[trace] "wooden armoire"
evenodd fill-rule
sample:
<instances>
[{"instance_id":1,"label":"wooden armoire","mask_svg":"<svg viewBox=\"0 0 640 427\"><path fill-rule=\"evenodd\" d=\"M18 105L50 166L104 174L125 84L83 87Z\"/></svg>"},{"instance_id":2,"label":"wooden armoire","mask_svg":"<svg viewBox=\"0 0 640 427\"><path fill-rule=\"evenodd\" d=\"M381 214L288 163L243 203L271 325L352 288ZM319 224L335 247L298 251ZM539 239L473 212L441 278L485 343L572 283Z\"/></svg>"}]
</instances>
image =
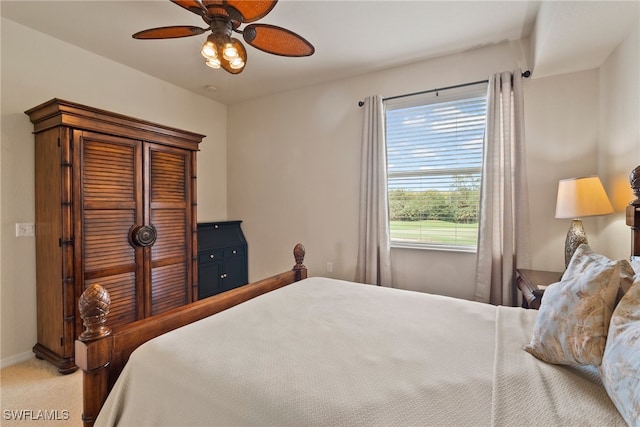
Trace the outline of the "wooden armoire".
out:
<instances>
[{"instance_id":1,"label":"wooden armoire","mask_svg":"<svg viewBox=\"0 0 640 427\"><path fill-rule=\"evenodd\" d=\"M25 112L34 125L35 143L35 216L37 303L37 344L32 348L37 357L51 361L61 373L75 372L74 341L84 329L77 308L78 297L89 284L98 283L109 291L112 303L108 318L111 329L117 329L133 321L155 315L197 299L196 151L204 136L58 99L53 99Z\"/></svg>"}]
</instances>

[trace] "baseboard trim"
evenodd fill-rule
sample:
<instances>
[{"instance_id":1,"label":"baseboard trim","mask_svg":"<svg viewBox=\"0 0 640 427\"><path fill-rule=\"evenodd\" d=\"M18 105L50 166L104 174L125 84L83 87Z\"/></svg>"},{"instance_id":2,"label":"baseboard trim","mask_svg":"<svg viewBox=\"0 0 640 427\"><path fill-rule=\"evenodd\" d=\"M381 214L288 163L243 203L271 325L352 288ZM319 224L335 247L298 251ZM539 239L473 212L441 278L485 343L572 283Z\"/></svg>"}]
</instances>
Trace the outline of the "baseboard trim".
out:
<instances>
[{"instance_id":1,"label":"baseboard trim","mask_svg":"<svg viewBox=\"0 0 640 427\"><path fill-rule=\"evenodd\" d=\"M0 368L4 368L13 365L30 359L35 357L33 351L26 351L28 352L21 353L16 355L10 356L6 358L0 359Z\"/></svg>"}]
</instances>

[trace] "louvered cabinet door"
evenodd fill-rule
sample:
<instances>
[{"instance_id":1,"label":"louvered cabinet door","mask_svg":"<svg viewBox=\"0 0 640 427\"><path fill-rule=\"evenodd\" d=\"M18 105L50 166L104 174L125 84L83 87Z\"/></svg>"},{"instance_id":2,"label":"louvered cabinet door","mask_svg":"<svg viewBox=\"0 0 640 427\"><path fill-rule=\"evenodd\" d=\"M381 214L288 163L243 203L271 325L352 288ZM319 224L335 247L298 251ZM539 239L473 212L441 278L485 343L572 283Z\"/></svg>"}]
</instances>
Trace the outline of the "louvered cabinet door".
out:
<instances>
[{"instance_id":1,"label":"louvered cabinet door","mask_svg":"<svg viewBox=\"0 0 640 427\"><path fill-rule=\"evenodd\" d=\"M94 283L98 283L109 291L111 299L109 322L111 327L116 328L144 317L144 308L141 296L144 275L143 266L143 249L130 245L129 234L133 227L144 222L142 183L142 145L140 141L77 130L75 134L77 163L81 165L76 171L78 209L75 236L82 236L77 243L77 252L83 255L77 259L79 273L83 278L83 289Z\"/></svg>"},{"instance_id":2,"label":"louvered cabinet door","mask_svg":"<svg viewBox=\"0 0 640 427\"><path fill-rule=\"evenodd\" d=\"M192 195L190 189L192 151L150 143L145 145L145 157L147 165L146 191L147 195L147 223L155 228L157 235L156 241L150 248L150 260L151 274L146 286L150 310L146 315L155 315L193 301L192 292L192 232L192 222L191 213Z\"/></svg>"}]
</instances>

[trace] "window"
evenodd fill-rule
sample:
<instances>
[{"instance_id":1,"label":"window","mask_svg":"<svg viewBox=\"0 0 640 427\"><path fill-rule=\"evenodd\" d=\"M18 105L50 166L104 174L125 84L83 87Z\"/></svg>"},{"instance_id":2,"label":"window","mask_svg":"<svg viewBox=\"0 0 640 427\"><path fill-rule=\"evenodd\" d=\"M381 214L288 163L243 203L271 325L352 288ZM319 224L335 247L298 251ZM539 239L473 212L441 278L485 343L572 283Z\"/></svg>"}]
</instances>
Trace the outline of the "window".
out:
<instances>
[{"instance_id":1,"label":"window","mask_svg":"<svg viewBox=\"0 0 640 427\"><path fill-rule=\"evenodd\" d=\"M486 93L487 83L447 90L445 94L436 92L385 100L389 214L391 246L430 248L453 250L475 251L477 246L478 219L484 133L486 120Z\"/></svg>"}]
</instances>

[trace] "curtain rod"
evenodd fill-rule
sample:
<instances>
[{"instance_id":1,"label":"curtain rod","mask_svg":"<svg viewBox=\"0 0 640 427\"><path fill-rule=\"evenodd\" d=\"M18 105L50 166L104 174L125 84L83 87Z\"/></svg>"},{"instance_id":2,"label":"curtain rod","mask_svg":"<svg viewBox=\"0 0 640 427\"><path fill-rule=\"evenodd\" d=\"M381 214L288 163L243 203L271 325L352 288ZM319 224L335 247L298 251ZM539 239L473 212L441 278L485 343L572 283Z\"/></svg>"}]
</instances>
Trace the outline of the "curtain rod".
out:
<instances>
[{"instance_id":1,"label":"curtain rod","mask_svg":"<svg viewBox=\"0 0 640 427\"><path fill-rule=\"evenodd\" d=\"M483 83L488 83L488 79L482 80L473 82L438 88L417 92L389 97L382 99L385 101L404 97L417 95L430 93L435 92L463 87L470 86ZM526 78L530 77L531 73L528 69L522 73L522 77ZM359 101L357 106L361 107L364 105L364 101Z\"/></svg>"}]
</instances>

